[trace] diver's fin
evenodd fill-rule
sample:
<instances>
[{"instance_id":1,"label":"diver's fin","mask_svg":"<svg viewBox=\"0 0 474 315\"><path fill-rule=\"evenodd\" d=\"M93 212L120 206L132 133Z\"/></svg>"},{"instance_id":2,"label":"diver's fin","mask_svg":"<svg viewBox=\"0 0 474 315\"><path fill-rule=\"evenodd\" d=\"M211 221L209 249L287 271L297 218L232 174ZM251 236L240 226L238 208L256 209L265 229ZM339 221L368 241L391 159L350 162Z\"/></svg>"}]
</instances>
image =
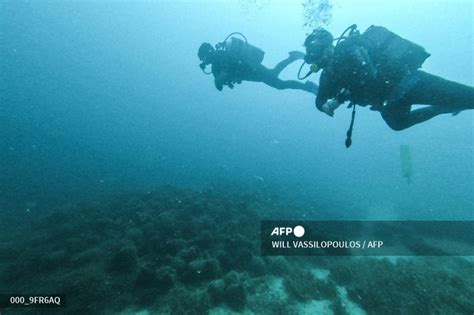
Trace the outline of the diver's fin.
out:
<instances>
[{"instance_id":1,"label":"diver's fin","mask_svg":"<svg viewBox=\"0 0 474 315\"><path fill-rule=\"evenodd\" d=\"M290 59L294 60L303 59L305 57L305 53L304 53L300 51L291 51L287 54L289 54Z\"/></svg>"}]
</instances>

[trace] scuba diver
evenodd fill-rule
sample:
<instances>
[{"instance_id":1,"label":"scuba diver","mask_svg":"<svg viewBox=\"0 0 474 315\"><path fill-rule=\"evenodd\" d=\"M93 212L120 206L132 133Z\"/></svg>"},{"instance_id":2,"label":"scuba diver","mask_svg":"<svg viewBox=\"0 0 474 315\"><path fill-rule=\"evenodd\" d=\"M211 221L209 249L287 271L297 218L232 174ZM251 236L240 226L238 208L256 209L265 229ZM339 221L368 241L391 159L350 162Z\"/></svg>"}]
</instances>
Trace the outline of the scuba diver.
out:
<instances>
[{"instance_id":1,"label":"scuba diver","mask_svg":"<svg viewBox=\"0 0 474 315\"><path fill-rule=\"evenodd\" d=\"M355 105L371 106L371 110L379 111L387 124L394 130L402 130L423 122L441 114L448 113L456 114L463 110L474 109L474 88L439 77L419 70L424 62L430 55L424 48L395 34L384 27L370 26L364 33L360 34L355 24L347 28L339 38L334 39L331 33L322 28L315 29L306 39L304 43L307 53L298 75L299 79L302 67L306 63L311 65L310 71L302 79L322 69L318 94L316 100L316 108L332 117L335 109L348 100L349 106L353 108L351 125L347 134L346 147L350 146L355 114ZM410 108L416 104L429 106L415 109Z\"/></svg>"},{"instance_id":2,"label":"scuba diver","mask_svg":"<svg viewBox=\"0 0 474 315\"><path fill-rule=\"evenodd\" d=\"M225 85L232 89L235 83L239 84L244 81L262 82L272 87L280 90L285 89L299 89L317 95L318 86L315 83L308 81L304 83L292 80L282 80L278 77L282 70L295 61L299 59L303 59L305 55L303 52L294 51L289 53L289 57L278 63L273 69L269 69L262 65L265 52L258 48L249 44L243 34L236 32L229 34L225 40L214 47L208 43L201 44L198 51L198 56L201 61L200 68L207 74L213 74L216 88L221 91ZM206 66L211 64L211 72L206 72ZM244 39L242 40L232 35L239 35Z\"/></svg>"}]
</instances>

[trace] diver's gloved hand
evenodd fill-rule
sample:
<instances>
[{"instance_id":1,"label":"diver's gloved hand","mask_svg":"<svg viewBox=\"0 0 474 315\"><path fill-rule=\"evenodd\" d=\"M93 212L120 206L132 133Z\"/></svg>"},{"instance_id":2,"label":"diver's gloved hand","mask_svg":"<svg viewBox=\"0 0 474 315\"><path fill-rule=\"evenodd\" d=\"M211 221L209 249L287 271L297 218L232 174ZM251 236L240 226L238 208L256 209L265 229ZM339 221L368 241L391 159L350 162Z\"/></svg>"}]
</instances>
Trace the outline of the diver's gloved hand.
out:
<instances>
[{"instance_id":1,"label":"diver's gloved hand","mask_svg":"<svg viewBox=\"0 0 474 315\"><path fill-rule=\"evenodd\" d=\"M337 100L333 99L332 99L328 101L322 106L322 111L328 115L332 117L334 116L334 112L340 105L340 104Z\"/></svg>"},{"instance_id":2,"label":"diver's gloved hand","mask_svg":"<svg viewBox=\"0 0 474 315\"><path fill-rule=\"evenodd\" d=\"M298 51L291 51L288 53L290 58L291 59L293 60L304 59L305 55L305 53Z\"/></svg>"}]
</instances>

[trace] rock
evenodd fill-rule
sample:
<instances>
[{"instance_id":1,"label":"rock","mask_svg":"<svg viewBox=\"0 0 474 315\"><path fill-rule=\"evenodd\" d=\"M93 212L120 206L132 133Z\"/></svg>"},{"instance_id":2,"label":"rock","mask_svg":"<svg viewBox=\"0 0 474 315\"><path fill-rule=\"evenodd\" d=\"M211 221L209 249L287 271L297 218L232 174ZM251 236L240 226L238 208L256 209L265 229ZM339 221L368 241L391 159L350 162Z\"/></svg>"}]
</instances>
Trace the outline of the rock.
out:
<instances>
[{"instance_id":1,"label":"rock","mask_svg":"<svg viewBox=\"0 0 474 315\"><path fill-rule=\"evenodd\" d=\"M214 258L205 260L203 259L197 259L192 261L188 263L183 273L182 277L182 281L190 283L191 282L214 279L220 276L221 272L219 262Z\"/></svg>"},{"instance_id":2,"label":"rock","mask_svg":"<svg viewBox=\"0 0 474 315\"><path fill-rule=\"evenodd\" d=\"M233 284L225 288L224 294L223 298L226 304L235 311L239 312L244 310L246 305L247 299L248 294L247 289L243 283Z\"/></svg>"},{"instance_id":3,"label":"rock","mask_svg":"<svg viewBox=\"0 0 474 315\"><path fill-rule=\"evenodd\" d=\"M113 272L122 273L128 273L134 270L137 266L137 249L133 246L128 246L122 248L115 253L112 258L109 265L109 270Z\"/></svg>"}]
</instances>

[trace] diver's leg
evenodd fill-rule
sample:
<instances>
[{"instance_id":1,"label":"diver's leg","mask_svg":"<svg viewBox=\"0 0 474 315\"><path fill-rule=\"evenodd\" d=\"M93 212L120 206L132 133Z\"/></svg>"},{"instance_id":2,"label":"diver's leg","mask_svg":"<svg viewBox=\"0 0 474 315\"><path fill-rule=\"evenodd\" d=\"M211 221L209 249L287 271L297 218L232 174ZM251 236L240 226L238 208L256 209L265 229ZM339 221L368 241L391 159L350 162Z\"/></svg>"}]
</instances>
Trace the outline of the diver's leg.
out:
<instances>
[{"instance_id":1,"label":"diver's leg","mask_svg":"<svg viewBox=\"0 0 474 315\"><path fill-rule=\"evenodd\" d=\"M275 76L278 76L282 71L285 68L290 64L295 61L299 59L303 59L304 57L304 53L296 51L291 51L293 52L289 52L289 57L285 59L280 62L272 69L271 70Z\"/></svg>"},{"instance_id":2,"label":"diver's leg","mask_svg":"<svg viewBox=\"0 0 474 315\"><path fill-rule=\"evenodd\" d=\"M298 81L290 80L281 80L277 77L267 77L263 82L268 85L277 89L281 90L286 89L290 89L301 90L306 91L312 94L317 95L318 87L318 85L310 81L308 81L304 83Z\"/></svg>"},{"instance_id":3,"label":"diver's leg","mask_svg":"<svg viewBox=\"0 0 474 315\"><path fill-rule=\"evenodd\" d=\"M266 68L262 65L261 67L254 69L254 71L248 73L244 80L256 82L260 82L264 83L269 86L279 90L287 89L291 89L302 90L310 93L316 95L318 91L318 85L310 81L302 82L291 80L282 80L278 78L271 69Z\"/></svg>"},{"instance_id":4,"label":"diver's leg","mask_svg":"<svg viewBox=\"0 0 474 315\"><path fill-rule=\"evenodd\" d=\"M381 112L383 118L392 129L397 130L402 130L426 121L441 114L450 113L474 108L474 88L435 76L422 71L417 71L415 74L418 80L415 86L403 96L403 98L384 107ZM430 105L419 109L411 110L412 104Z\"/></svg>"},{"instance_id":5,"label":"diver's leg","mask_svg":"<svg viewBox=\"0 0 474 315\"><path fill-rule=\"evenodd\" d=\"M399 131L411 127L415 125L426 121L438 115L451 112L441 107L433 106L428 106L414 110L411 110L411 104L404 100L384 106L381 112L382 117L390 128L394 130Z\"/></svg>"},{"instance_id":6,"label":"diver's leg","mask_svg":"<svg viewBox=\"0 0 474 315\"><path fill-rule=\"evenodd\" d=\"M448 112L438 107L432 106L426 106L426 107L414 110L406 114L402 114L392 113L386 110L382 111L382 117L390 127L394 130L399 131L411 127L415 125L426 121L441 114L447 113Z\"/></svg>"},{"instance_id":7,"label":"diver's leg","mask_svg":"<svg viewBox=\"0 0 474 315\"><path fill-rule=\"evenodd\" d=\"M474 109L474 88L466 85L444 79L440 77L421 71L417 71L416 75L418 76L419 80L416 85L406 96L406 100L412 104L421 104L432 105L439 108L438 109L432 109L441 113L449 112L453 112L470 109Z\"/></svg>"},{"instance_id":8,"label":"diver's leg","mask_svg":"<svg viewBox=\"0 0 474 315\"><path fill-rule=\"evenodd\" d=\"M389 127L397 131L402 130L409 127L406 124L411 108L410 104L406 103L402 101L391 103L384 106L380 111L382 117Z\"/></svg>"},{"instance_id":9,"label":"diver's leg","mask_svg":"<svg viewBox=\"0 0 474 315\"><path fill-rule=\"evenodd\" d=\"M411 111L408 120L408 124L411 126L428 120L438 115L443 114L450 113L450 111L440 107L434 106L427 106L422 108L416 109Z\"/></svg>"}]
</instances>

